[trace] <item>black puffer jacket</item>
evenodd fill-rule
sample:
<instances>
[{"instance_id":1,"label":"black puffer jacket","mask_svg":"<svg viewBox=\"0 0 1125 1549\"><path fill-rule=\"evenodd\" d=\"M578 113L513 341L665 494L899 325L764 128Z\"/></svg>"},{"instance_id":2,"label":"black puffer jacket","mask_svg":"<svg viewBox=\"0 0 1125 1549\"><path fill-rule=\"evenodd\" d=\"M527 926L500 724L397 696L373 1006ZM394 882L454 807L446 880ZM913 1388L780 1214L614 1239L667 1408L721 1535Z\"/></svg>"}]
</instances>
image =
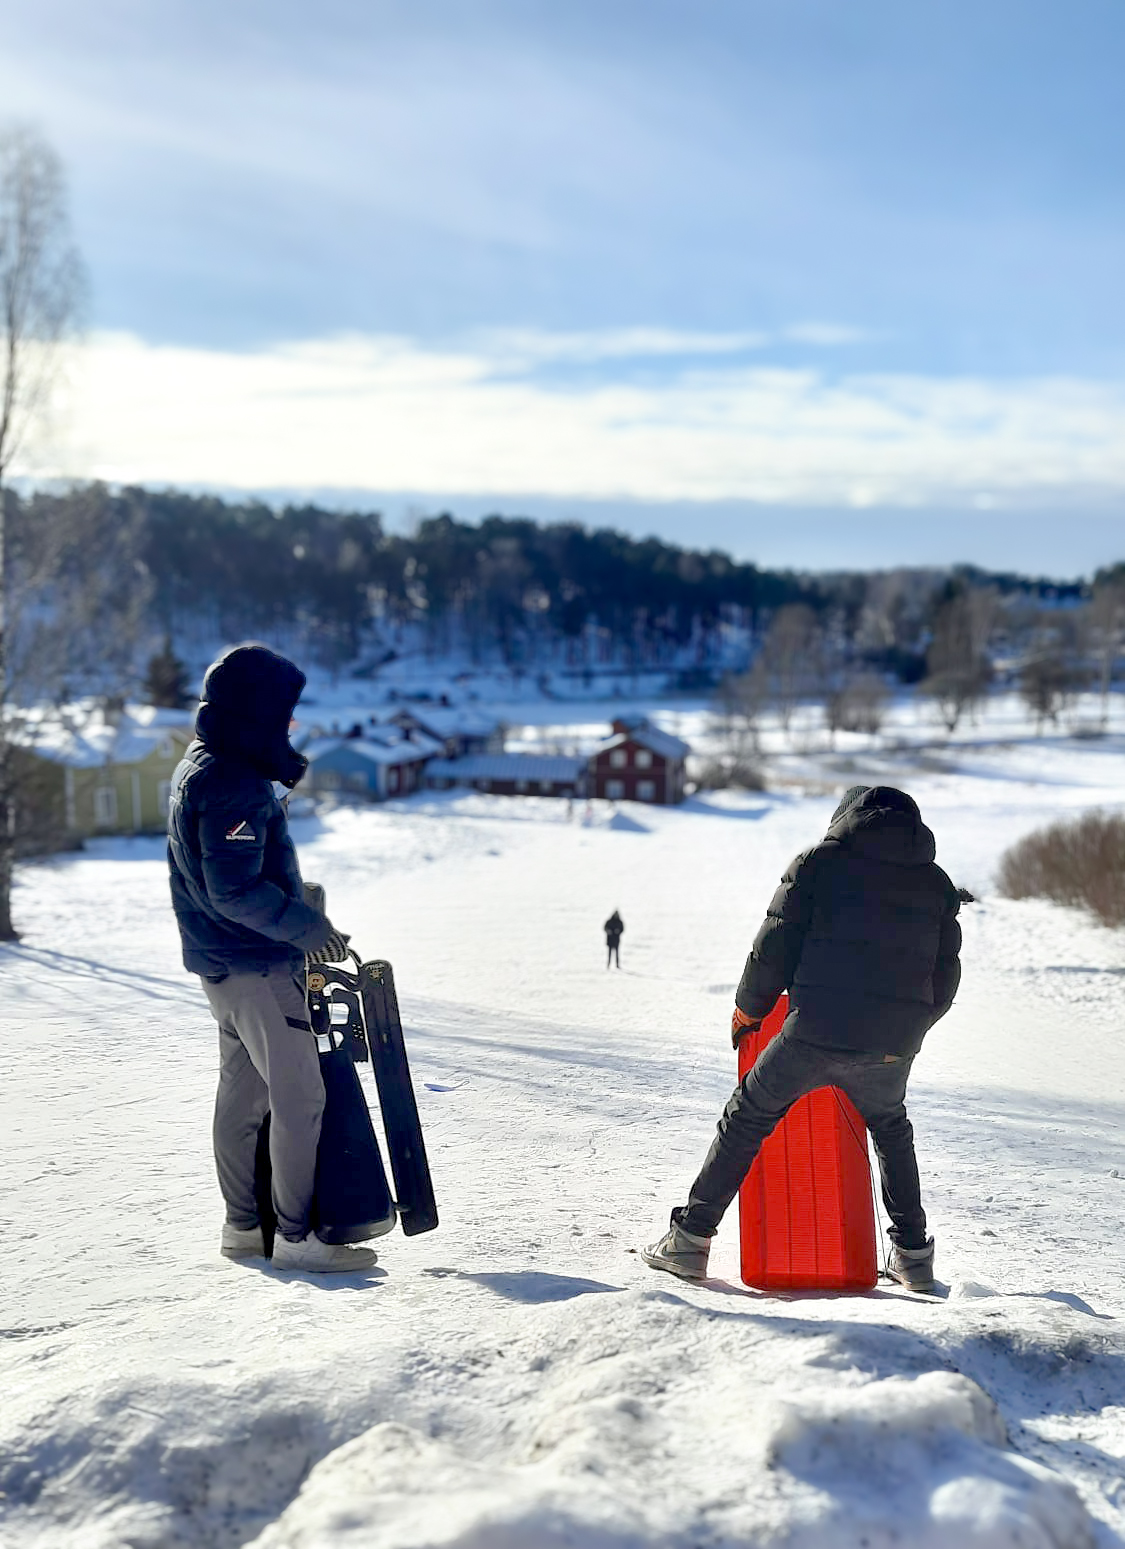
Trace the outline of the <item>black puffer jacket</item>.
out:
<instances>
[{"instance_id":1,"label":"black puffer jacket","mask_svg":"<svg viewBox=\"0 0 1125 1549\"><path fill-rule=\"evenodd\" d=\"M747 1016L764 1017L784 988L790 990L791 1014L787 1029L804 1039L820 1045L903 1055L916 1053L928 1029L949 1009L959 984L961 931L956 919L961 900L949 878L934 862L935 842L911 797L891 787L854 787L842 802L823 841L797 857L786 872L752 948L735 1000Z\"/></svg>"},{"instance_id":2,"label":"black puffer jacket","mask_svg":"<svg viewBox=\"0 0 1125 1549\"><path fill-rule=\"evenodd\" d=\"M278 963L299 970L305 954L326 944L332 928L325 915L304 903L299 869L283 809L272 787L274 779L292 788L303 774L307 762L289 745L288 726L306 678L292 663L262 645L238 646L219 659L208 672L196 724L197 735L174 773L170 800L168 853L173 904L182 939L185 968L209 976L266 969Z\"/></svg>"}]
</instances>

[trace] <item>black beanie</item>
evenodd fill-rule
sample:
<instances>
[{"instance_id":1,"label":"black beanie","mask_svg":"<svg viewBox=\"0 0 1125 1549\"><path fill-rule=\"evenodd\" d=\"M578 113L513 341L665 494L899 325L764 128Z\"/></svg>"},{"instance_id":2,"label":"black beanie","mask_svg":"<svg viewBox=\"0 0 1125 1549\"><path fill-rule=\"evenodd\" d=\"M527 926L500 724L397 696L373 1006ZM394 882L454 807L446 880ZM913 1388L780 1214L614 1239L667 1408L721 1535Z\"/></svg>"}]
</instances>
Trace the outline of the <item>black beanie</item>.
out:
<instances>
[{"instance_id":1,"label":"black beanie","mask_svg":"<svg viewBox=\"0 0 1125 1549\"><path fill-rule=\"evenodd\" d=\"M830 820L834 823L852 806L873 787L861 784L857 784L849 788L845 793Z\"/></svg>"}]
</instances>

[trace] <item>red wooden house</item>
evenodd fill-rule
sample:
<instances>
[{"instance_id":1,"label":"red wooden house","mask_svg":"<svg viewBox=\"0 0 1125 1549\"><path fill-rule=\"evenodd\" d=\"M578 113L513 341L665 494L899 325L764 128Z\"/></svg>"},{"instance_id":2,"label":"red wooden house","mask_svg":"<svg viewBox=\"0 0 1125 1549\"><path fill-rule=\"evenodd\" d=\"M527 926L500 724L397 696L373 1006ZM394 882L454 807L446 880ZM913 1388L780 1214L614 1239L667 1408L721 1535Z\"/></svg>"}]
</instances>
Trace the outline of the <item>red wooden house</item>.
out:
<instances>
[{"instance_id":1,"label":"red wooden house","mask_svg":"<svg viewBox=\"0 0 1125 1549\"><path fill-rule=\"evenodd\" d=\"M691 748L683 740L660 730L646 721L621 718L613 723L614 735L597 749L591 762L591 794L605 799L638 801L656 804L674 804L682 801L685 793L686 763Z\"/></svg>"}]
</instances>

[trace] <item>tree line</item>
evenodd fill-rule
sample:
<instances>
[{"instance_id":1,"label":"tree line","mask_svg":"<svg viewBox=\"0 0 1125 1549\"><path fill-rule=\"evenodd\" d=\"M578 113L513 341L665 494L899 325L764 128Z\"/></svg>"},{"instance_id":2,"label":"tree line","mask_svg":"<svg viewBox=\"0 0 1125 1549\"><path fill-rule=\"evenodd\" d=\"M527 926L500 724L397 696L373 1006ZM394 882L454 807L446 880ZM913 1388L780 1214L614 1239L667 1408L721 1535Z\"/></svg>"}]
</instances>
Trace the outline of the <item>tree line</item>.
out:
<instances>
[{"instance_id":1,"label":"tree line","mask_svg":"<svg viewBox=\"0 0 1125 1549\"><path fill-rule=\"evenodd\" d=\"M802 698L840 696L857 672L908 683L926 680L958 716L987 680L997 650L1030 650L1046 663L1085 648L1076 621L1103 606L1107 583L1094 587L960 569L811 574L765 569L717 551L700 551L566 522L549 524L496 515L474 524L443 514L421 519L410 534L388 533L377 514L223 500L216 497L90 484L59 492L5 493L11 559L10 596L23 600L9 635L25 696L135 691L144 667L167 641L166 654L250 636L264 638L330 670L373 674L383 662L404 654L491 664L529 672L662 671L687 686L703 687L725 675L756 671L755 692L785 709Z\"/></svg>"}]
</instances>

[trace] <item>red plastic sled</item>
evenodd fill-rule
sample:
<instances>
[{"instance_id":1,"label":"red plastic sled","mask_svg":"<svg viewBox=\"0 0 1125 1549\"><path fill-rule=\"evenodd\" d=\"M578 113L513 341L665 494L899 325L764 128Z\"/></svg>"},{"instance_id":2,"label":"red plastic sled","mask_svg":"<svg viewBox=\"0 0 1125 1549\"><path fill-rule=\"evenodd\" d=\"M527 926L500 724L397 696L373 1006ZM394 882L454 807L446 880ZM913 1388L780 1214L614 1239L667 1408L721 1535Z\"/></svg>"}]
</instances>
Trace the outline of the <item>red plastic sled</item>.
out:
<instances>
[{"instance_id":1,"label":"red plastic sled","mask_svg":"<svg viewBox=\"0 0 1125 1549\"><path fill-rule=\"evenodd\" d=\"M763 1145L739 1192L742 1281L762 1290L870 1290L877 1281L876 1237L866 1130L862 1117L842 1091L825 1086L798 1100ZM739 1046L739 1080L749 1072L760 1053L780 1030L788 1011L788 996L783 994L759 1031L742 1039Z\"/></svg>"}]
</instances>

